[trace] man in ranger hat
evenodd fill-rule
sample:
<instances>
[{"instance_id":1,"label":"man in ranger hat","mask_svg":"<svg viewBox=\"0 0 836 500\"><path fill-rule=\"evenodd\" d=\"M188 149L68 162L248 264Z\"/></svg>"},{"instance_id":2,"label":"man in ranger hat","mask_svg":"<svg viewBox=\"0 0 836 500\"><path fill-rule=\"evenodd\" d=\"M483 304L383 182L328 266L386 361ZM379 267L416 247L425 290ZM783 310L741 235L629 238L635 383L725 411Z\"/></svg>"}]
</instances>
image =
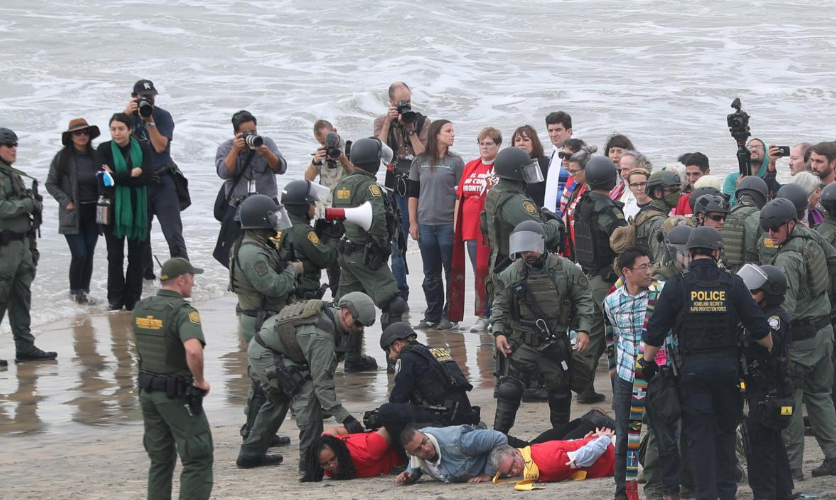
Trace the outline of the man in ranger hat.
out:
<instances>
[{"instance_id":1,"label":"man in ranger hat","mask_svg":"<svg viewBox=\"0 0 836 500\"><path fill-rule=\"evenodd\" d=\"M183 468L180 478L180 498L209 499L213 484L213 444L211 430L202 406L202 398L209 394L210 386L203 373L205 340L199 313L185 299L190 298L194 284L194 275L203 273L202 269L193 267L186 259L172 258L163 264L160 276L161 288L155 296L141 300L133 309L133 329L139 361L139 399L145 427L144 445L151 461L147 491L148 498L171 498L172 478L176 462L176 453L180 456Z\"/></svg>"},{"instance_id":2,"label":"man in ranger hat","mask_svg":"<svg viewBox=\"0 0 836 500\"><path fill-rule=\"evenodd\" d=\"M267 397L267 401L260 409L248 436L240 448L237 464L239 468L249 468L282 463L282 455L266 455L275 434L283 422L289 408L293 408L300 433L300 473L306 463L305 454L313 440L323 432L323 410L331 415L351 433L361 432L365 429L342 404L335 391L334 375L337 364L337 351L345 349L353 335L362 335L364 328L374 324L376 311L372 299L364 293L353 292L343 296L334 307L315 299L290 305L266 321L249 346L248 355L251 370L256 374Z\"/></svg>"},{"instance_id":3,"label":"man in ranger hat","mask_svg":"<svg viewBox=\"0 0 836 500\"><path fill-rule=\"evenodd\" d=\"M56 359L58 353L42 351L35 346L35 339L30 330L31 285L35 277L38 254L35 237L35 217L42 212L43 205L39 197L24 185L23 177L32 178L23 172L12 167L17 157L18 138L14 132L7 128L0 128L0 277L0 323L8 310L11 330L14 338L16 351L15 362ZM0 358L0 366L6 366L8 362Z\"/></svg>"}]
</instances>

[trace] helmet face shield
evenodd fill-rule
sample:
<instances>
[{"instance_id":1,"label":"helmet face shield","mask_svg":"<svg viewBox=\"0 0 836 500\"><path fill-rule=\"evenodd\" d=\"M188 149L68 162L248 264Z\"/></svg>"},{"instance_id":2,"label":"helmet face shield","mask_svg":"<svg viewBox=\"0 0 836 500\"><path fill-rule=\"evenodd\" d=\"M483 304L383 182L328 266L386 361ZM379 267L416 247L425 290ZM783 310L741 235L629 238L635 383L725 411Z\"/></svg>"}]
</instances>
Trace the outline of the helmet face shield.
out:
<instances>
[{"instance_id":1,"label":"helmet face shield","mask_svg":"<svg viewBox=\"0 0 836 500\"><path fill-rule=\"evenodd\" d=\"M766 273L758 267L752 264L746 264L737 273L743 280L745 284L750 291L754 291L762 289L768 281L768 277Z\"/></svg>"},{"instance_id":2,"label":"helmet face shield","mask_svg":"<svg viewBox=\"0 0 836 500\"><path fill-rule=\"evenodd\" d=\"M524 181L531 184L536 183L543 182L544 178L538 162L536 159L530 163L520 168L520 170Z\"/></svg>"},{"instance_id":3,"label":"helmet face shield","mask_svg":"<svg viewBox=\"0 0 836 500\"><path fill-rule=\"evenodd\" d=\"M317 202L326 202L329 198L330 190L328 187L310 182L309 185L309 196Z\"/></svg>"},{"instance_id":4,"label":"helmet face shield","mask_svg":"<svg viewBox=\"0 0 836 500\"><path fill-rule=\"evenodd\" d=\"M545 240L542 234L531 231L515 231L510 235L509 242L509 255L512 260L516 260L517 254L524 252L537 252L541 254L545 254Z\"/></svg>"},{"instance_id":5,"label":"helmet face shield","mask_svg":"<svg viewBox=\"0 0 836 500\"><path fill-rule=\"evenodd\" d=\"M667 243L667 252L669 257L675 268L679 271L683 271L688 268L691 259L686 244L679 244Z\"/></svg>"},{"instance_id":6,"label":"helmet face shield","mask_svg":"<svg viewBox=\"0 0 836 500\"><path fill-rule=\"evenodd\" d=\"M293 227L287 212L283 206L279 206L276 210L268 212L268 219L272 225L274 230L279 231L283 231Z\"/></svg>"},{"instance_id":7,"label":"helmet face shield","mask_svg":"<svg viewBox=\"0 0 836 500\"><path fill-rule=\"evenodd\" d=\"M394 156L393 150L385 143L381 142L380 161L384 166L388 166L391 162Z\"/></svg>"}]
</instances>

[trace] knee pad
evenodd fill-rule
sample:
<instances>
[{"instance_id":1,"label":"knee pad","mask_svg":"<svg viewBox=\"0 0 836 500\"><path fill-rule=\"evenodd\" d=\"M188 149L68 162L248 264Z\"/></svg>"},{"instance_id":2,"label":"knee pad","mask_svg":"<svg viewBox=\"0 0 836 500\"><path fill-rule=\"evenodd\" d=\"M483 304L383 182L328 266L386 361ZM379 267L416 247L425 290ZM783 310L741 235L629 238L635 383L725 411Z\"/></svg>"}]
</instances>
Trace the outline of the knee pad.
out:
<instances>
[{"instance_id":1,"label":"knee pad","mask_svg":"<svg viewBox=\"0 0 836 500\"><path fill-rule=\"evenodd\" d=\"M522 399L524 388L523 382L513 377L505 377L500 380L495 392L495 397L498 399L519 403Z\"/></svg>"},{"instance_id":2,"label":"knee pad","mask_svg":"<svg viewBox=\"0 0 836 500\"><path fill-rule=\"evenodd\" d=\"M391 316L389 317L401 318L406 309L406 303L400 295L396 295L396 296L392 298L386 306L386 312Z\"/></svg>"},{"instance_id":3,"label":"knee pad","mask_svg":"<svg viewBox=\"0 0 836 500\"><path fill-rule=\"evenodd\" d=\"M571 405L572 395L571 390L565 389L567 390L553 390L548 393L548 400L550 408L569 408Z\"/></svg>"}]
</instances>

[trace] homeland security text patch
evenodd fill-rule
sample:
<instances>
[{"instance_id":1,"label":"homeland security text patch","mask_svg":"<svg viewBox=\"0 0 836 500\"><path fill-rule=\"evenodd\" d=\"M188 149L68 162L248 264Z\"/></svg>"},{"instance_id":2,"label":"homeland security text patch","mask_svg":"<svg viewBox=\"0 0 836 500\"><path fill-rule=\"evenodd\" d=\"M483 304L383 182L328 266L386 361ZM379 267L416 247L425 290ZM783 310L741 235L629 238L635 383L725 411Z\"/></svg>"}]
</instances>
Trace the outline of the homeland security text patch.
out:
<instances>
[{"instance_id":1,"label":"homeland security text patch","mask_svg":"<svg viewBox=\"0 0 836 500\"><path fill-rule=\"evenodd\" d=\"M727 312L726 290L705 290L703 291L691 291L689 298L688 311L692 313L699 313L712 312L723 313Z\"/></svg>"}]
</instances>

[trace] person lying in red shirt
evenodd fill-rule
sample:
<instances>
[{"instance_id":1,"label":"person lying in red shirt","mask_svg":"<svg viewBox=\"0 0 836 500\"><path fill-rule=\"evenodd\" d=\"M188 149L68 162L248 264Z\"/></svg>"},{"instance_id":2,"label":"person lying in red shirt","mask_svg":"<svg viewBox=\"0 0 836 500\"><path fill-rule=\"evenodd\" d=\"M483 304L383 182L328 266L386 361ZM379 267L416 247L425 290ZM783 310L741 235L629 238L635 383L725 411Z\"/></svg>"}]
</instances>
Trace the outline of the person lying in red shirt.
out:
<instances>
[{"instance_id":1,"label":"person lying in red shirt","mask_svg":"<svg viewBox=\"0 0 836 500\"><path fill-rule=\"evenodd\" d=\"M345 480L357 478L368 478L391 473L393 467L404 465L406 460L400 458L392 444L392 438L384 427L374 431L351 434L341 424L332 428L325 429L319 438L315 439L308 449L302 482L321 482L324 474L337 480Z\"/></svg>"}]
</instances>

